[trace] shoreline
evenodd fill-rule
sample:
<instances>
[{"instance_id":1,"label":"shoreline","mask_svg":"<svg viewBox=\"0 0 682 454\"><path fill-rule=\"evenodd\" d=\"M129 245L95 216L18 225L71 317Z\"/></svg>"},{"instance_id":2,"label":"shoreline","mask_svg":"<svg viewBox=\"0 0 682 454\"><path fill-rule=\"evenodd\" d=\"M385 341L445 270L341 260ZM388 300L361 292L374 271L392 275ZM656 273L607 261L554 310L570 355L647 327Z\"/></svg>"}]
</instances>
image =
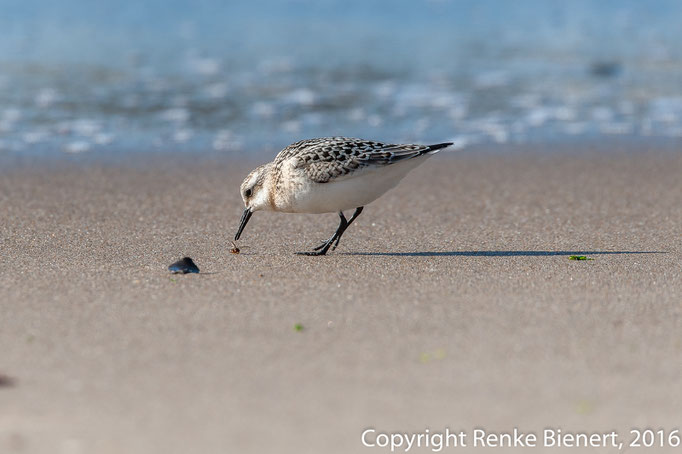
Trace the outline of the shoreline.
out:
<instances>
[{"instance_id":1,"label":"shoreline","mask_svg":"<svg viewBox=\"0 0 682 454\"><path fill-rule=\"evenodd\" d=\"M45 149L34 153L27 153L12 151L0 151L0 174L17 170L35 168L67 168L73 166L106 166L132 168L141 167L193 165L198 162L225 163L242 163L254 166L273 159L280 150L289 144L283 143L277 146L261 150L246 150L222 151L195 149L175 149L171 146L157 149L140 151L107 148L75 154ZM524 143L483 143L468 145L462 149L448 151L448 154L458 154L487 156L532 155L544 156L567 155L581 156L652 152L657 154L678 153L682 148L682 140L674 137L649 137L630 136L626 137L607 137L579 138L546 142L540 141Z\"/></svg>"}]
</instances>

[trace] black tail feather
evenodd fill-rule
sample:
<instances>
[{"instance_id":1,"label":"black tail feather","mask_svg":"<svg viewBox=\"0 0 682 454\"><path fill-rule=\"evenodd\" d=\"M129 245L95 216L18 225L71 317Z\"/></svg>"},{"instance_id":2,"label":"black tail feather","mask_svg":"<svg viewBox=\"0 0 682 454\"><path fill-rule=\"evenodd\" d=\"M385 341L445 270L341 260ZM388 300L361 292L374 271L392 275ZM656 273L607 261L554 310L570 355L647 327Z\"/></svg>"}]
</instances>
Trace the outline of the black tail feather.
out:
<instances>
[{"instance_id":1,"label":"black tail feather","mask_svg":"<svg viewBox=\"0 0 682 454\"><path fill-rule=\"evenodd\" d=\"M454 144L451 142L449 143L442 143L438 144L430 145L427 146L427 151L425 152L430 152L439 150L443 148L445 148Z\"/></svg>"}]
</instances>

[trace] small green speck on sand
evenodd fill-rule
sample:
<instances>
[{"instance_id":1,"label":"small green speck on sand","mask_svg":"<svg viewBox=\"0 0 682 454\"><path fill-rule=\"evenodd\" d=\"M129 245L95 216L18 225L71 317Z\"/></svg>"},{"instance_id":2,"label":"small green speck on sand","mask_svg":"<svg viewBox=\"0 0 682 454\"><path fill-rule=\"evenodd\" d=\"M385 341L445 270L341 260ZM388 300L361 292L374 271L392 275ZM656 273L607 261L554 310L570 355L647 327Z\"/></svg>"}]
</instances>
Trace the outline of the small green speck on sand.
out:
<instances>
[{"instance_id":1,"label":"small green speck on sand","mask_svg":"<svg viewBox=\"0 0 682 454\"><path fill-rule=\"evenodd\" d=\"M434 352L422 352L419 358L420 362L425 364L434 361L442 360L446 357L446 353L444 349L440 348Z\"/></svg>"},{"instance_id":2,"label":"small green speck on sand","mask_svg":"<svg viewBox=\"0 0 682 454\"><path fill-rule=\"evenodd\" d=\"M569 260L594 260L593 258L589 258L585 256L579 255L571 255L570 257L569 255Z\"/></svg>"},{"instance_id":3,"label":"small green speck on sand","mask_svg":"<svg viewBox=\"0 0 682 454\"><path fill-rule=\"evenodd\" d=\"M298 323L297 322L294 326L294 330L297 332L299 332L303 331L304 328L302 324Z\"/></svg>"},{"instance_id":4,"label":"small green speck on sand","mask_svg":"<svg viewBox=\"0 0 682 454\"><path fill-rule=\"evenodd\" d=\"M576 405L575 410L577 414L586 415L592 413L594 409L594 407L593 403L588 400L580 400Z\"/></svg>"}]
</instances>

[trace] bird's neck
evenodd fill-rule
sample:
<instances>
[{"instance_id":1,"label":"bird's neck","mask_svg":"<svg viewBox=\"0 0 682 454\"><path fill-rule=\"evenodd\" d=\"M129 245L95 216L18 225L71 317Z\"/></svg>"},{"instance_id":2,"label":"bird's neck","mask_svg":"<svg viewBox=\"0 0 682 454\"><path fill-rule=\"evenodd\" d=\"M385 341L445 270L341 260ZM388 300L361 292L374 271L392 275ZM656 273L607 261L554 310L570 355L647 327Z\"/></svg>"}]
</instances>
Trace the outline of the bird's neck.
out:
<instances>
[{"instance_id":1,"label":"bird's neck","mask_svg":"<svg viewBox=\"0 0 682 454\"><path fill-rule=\"evenodd\" d=\"M278 168L273 167L267 174L265 184L269 195L270 209L274 211L287 212L291 212L294 203L293 196L293 192L291 186L292 179L290 173L291 169L286 166Z\"/></svg>"}]
</instances>

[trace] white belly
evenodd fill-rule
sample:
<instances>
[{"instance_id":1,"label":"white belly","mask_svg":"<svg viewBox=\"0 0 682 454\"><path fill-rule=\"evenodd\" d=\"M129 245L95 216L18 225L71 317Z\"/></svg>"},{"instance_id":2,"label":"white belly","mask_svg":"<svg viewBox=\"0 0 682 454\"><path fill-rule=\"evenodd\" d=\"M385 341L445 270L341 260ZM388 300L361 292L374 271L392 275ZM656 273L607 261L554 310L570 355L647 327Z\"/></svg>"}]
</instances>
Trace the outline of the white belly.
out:
<instances>
[{"instance_id":1,"label":"white belly","mask_svg":"<svg viewBox=\"0 0 682 454\"><path fill-rule=\"evenodd\" d=\"M318 183L308 182L298 187L290 199L292 205L283 211L306 213L319 213L336 212L355 208L369 204L397 185L408 172L423 162L429 155L425 155L420 157L386 166L365 169L348 177L344 177L325 183Z\"/></svg>"}]
</instances>

